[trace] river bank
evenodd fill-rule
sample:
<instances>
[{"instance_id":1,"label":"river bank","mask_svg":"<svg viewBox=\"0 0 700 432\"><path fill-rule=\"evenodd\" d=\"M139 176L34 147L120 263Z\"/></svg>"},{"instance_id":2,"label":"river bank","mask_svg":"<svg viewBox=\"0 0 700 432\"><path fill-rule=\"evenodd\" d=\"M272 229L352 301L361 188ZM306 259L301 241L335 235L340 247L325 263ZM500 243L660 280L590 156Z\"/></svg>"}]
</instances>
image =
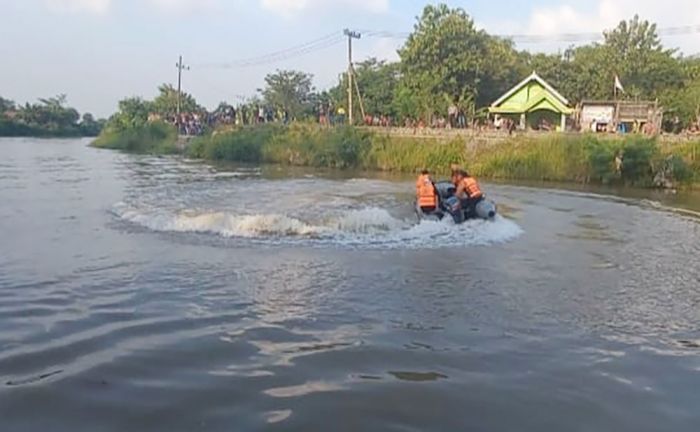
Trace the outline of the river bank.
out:
<instances>
[{"instance_id":1,"label":"river bank","mask_svg":"<svg viewBox=\"0 0 700 432\"><path fill-rule=\"evenodd\" d=\"M493 179L566 182L601 184L622 184L646 187L687 187L700 181L700 141L682 140L677 142L633 135L612 137L587 134L532 134L503 136L499 139L481 139L477 136L446 135L442 138L391 134L384 131L364 128L324 128L309 124L269 125L233 129L195 138L186 144L179 143L174 128L156 123L141 128L118 133L104 134L94 142L94 146L143 153L181 153L188 157L216 161L259 163L274 163L297 166L348 168L414 173L424 168L443 174L455 163L466 167L476 176Z\"/></svg>"},{"instance_id":2,"label":"river bank","mask_svg":"<svg viewBox=\"0 0 700 432\"><path fill-rule=\"evenodd\" d=\"M78 126L70 127L57 127L48 128L29 125L18 123L11 123L5 122L0 119L0 138L32 138L51 139L55 138L59 139L74 138L98 138L100 130L89 130L83 129Z\"/></svg>"}]
</instances>

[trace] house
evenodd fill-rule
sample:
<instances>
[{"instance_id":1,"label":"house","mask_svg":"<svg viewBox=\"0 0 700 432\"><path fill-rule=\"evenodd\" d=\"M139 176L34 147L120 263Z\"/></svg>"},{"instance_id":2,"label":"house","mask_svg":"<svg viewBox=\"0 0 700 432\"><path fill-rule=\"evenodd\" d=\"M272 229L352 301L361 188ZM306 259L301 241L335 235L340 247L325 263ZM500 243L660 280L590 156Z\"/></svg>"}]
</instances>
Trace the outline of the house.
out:
<instances>
[{"instance_id":1,"label":"house","mask_svg":"<svg viewBox=\"0 0 700 432\"><path fill-rule=\"evenodd\" d=\"M582 131L603 132L603 131L638 132L658 133L661 129L663 118L663 110L656 101L629 101L618 100L614 101L582 101L577 108L578 123Z\"/></svg>"},{"instance_id":2,"label":"house","mask_svg":"<svg viewBox=\"0 0 700 432\"><path fill-rule=\"evenodd\" d=\"M521 129L552 130L564 131L566 127L567 117L572 115L574 110L569 107L569 101L534 71L533 73L515 86L490 106L489 112L497 121L501 118L509 118L519 124Z\"/></svg>"}]
</instances>

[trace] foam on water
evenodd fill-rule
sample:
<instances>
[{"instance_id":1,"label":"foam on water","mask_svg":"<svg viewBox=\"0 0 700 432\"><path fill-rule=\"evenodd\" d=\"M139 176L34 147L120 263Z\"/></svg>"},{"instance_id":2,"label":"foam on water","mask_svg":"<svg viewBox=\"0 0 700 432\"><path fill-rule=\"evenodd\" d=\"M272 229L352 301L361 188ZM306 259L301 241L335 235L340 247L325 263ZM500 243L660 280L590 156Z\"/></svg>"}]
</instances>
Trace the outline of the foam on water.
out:
<instances>
[{"instance_id":1,"label":"foam on water","mask_svg":"<svg viewBox=\"0 0 700 432\"><path fill-rule=\"evenodd\" d=\"M369 234L373 234L392 231L401 229L406 223L391 216L387 210L376 208L365 208L365 209L349 211L340 217L333 220L332 224L336 231L348 233Z\"/></svg>"},{"instance_id":2,"label":"foam on water","mask_svg":"<svg viewBox=\"0 0 700 432\"><path fill-rule=\"evenodd\" d=\"M307 236L318 234L318 227L310 226L299 220L282 215L270 214L244 215L236 215L224 212L209 212L197 213L193 211L186 211L175 214L171 214L154 211L140 211L136 209L126 209L118 205L114 212L122 219L142 226L151 230L165 232L174 232L209 233L227 237L237 237L252 238L276 236L281 237Z\"/></svg>"},{"instance_id":3,"label":"foam on water","mask_svg":"<svg viewBox=\"0 0 700 432\"><path fill-rule=\"evenodd\" d=\"M483 246L503 243L514 240L522 234L521 228L515 223L499 216L493 221L469 221L461 225L455 225L451 220L414 222L416 220L404 220L394 217L386 210L374 207L348 211L336 216L310 220L306 220L281 214L238 214L222 211L211 212L188 210L176 212L169 212L157 209L139 209L120 204L114 207L114 214L122 220L159 232L212 234L219 237L252 239L277 244L337 245L341 246L383 248L430 248L468 246Z\"/></svg>"}]
</instances>

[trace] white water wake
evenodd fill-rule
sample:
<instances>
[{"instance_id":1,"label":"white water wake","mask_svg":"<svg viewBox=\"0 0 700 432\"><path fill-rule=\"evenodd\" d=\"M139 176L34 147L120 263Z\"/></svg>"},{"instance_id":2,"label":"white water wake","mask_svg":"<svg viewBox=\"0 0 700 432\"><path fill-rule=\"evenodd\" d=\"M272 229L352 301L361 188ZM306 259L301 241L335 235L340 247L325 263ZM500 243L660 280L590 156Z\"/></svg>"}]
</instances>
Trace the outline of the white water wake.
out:
<instances>
[{"instance_id":1,"label":"white water wake","mask_svg":"<svg viewBox=\"0 0 700 432\"><path fill-rule=\"evenodd\" d=\"M331 217L307 220L282 214L238 214L222 211L213 212L188 210L176 212L169 212L157 209L137 209L119 203L112 212L120 219L157 232L192 233L209 234L221 237L251 239L279 244L290 243L304 243L347 246L397 248L431 248L465 246L482 246L505 243L514 240L522 234L522 229L515 223L499 216L493 221L469 221L461 225L455 225L451 220L415 222L415 219L402 220L393 216L384 209L373 207L350 211Z\"/></svg>"}]
</instances>

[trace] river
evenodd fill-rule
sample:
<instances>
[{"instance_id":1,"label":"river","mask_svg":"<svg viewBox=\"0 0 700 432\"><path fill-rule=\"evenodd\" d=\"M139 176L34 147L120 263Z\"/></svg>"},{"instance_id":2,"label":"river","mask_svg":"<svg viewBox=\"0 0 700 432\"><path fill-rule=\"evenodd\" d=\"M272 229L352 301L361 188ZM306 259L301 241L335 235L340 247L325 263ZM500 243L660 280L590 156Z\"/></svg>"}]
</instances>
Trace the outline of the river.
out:
<instances>
[{"instance_id":1,"label":"river","mask_svg":"<svg viewBox=\"0 0 700 432\"><path fill-rule=\"evenodd\" d=\"M687 196L637 196L629 198L585 192L485 183L484 187L504 214L494 222L471 222L455 228L450 222L416 222L411 205L413 184L410 178L268 167L213 166L183 159L132 155L90 148L84 140L2 139L0 143L0 417L2 431L407 431L697 431L700 417L700 223L692 211L673 211L674 201L698 206Z\"/></svg>"}]
</instances>

